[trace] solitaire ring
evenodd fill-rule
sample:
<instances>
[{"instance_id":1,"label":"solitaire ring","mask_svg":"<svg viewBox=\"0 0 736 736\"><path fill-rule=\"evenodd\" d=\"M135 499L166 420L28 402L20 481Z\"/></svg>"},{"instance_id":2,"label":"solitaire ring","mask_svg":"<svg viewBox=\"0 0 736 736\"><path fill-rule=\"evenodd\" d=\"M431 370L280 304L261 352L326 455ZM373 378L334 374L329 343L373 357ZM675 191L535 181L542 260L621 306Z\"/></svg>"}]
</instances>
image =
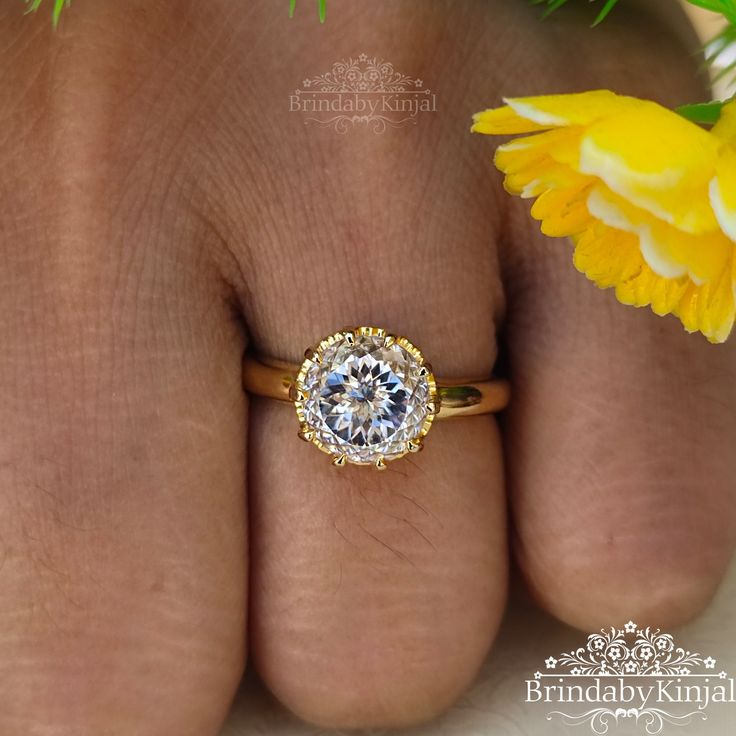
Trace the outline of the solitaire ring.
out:
<instances>
[{"instance_id":1,"label":"solitaire ring","mask_svg":"<svg viewBox=\"0 0 736 736\"><path fill-rule=\"evenodd\" d=\"M431 366L420 350L407 339L377 327L346 328L326 337L313 347L306 350L302 366L246 355L244 360L243 381L246 391L255 395L293 402L299 422L298 436L333 457L333 465L340 467L346 464L371 465L385 470L386 463L422 449L424 439L436 419L491 413L502 410L509 401L509 387L507 381L488 379L456 379L446 381L435 379Z\"/></svg>"}]
</instances>

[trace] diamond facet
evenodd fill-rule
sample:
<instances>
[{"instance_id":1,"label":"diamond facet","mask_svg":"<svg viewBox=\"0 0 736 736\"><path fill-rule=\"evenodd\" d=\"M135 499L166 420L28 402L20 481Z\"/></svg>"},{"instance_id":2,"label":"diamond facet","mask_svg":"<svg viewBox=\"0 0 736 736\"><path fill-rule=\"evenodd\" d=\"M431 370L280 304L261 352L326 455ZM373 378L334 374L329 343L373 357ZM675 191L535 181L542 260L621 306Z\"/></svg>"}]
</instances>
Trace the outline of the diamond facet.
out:
<instances>
[{"instance_id":1,"label":"diamond facet","mask_svg":"<svg viewBox=\"0 0 736 736\"><path fill-rule=\"evenodd\" d=\"M300 422L314 433L310 441L337 458L344 457L349 463L382 465L383 461L395 459L407 453L428 432L434 414L429 410L436 401L436 387L431 371L424 368L424 361L420 351L404 338L388 336L383 329L363 327L352 331L337 333L323 340L313 352L308 354L297 379L297 390L307 397L295 402Z\"/></svg>"}]
</instances>

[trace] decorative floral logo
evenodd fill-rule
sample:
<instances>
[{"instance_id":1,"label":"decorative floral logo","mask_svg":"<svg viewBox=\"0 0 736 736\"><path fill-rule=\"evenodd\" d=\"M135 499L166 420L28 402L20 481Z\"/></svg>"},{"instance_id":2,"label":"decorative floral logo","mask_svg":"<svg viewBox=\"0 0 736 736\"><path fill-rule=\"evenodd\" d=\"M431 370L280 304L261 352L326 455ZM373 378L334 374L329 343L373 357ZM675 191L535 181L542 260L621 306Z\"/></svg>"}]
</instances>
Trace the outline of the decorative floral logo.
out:
<instances>
[{"instance_id":1,"label":"decorative floral logo","mask_svg":"<svg viewBox=\"0 0 736 736\"><path fill-rule=\"evenodd\" d=\"M356 57L336 61L328 72L304 80L301 87L290 96L290 110L309 114L305 122L323 127L331 127L343 134L353 127L364 126L377 133L383 133L390 127L397 127L407 124L416 124L419 113L436 111L436 97L421 81L396 71L393 65L378 57L361 54Z\"/></svg>"},{"instance_id":2,"label":"decorative floral logo","mask_svg":"<svg viewBox=\"0 0 736 736\"><path fill-rule=\"evenodd\" d=\"M695 719L707 720L705 709L712 703L735 703L734 679L724 670L715 672L717 659L676 646L673 636L656 629L638 627L632 620L619 629L613 628L589 635L586 646L546 658L543 671L537 671L532 680L527 680L527 702L592 704L597 706L574 714L555 709L547 713L547 719L559 718L568 725L589 724L593 734L607 734L610 727L629 720L641 725L645 733L653 736L662 732L665 724L688 725Z\"/></svg>"}]
</instances>

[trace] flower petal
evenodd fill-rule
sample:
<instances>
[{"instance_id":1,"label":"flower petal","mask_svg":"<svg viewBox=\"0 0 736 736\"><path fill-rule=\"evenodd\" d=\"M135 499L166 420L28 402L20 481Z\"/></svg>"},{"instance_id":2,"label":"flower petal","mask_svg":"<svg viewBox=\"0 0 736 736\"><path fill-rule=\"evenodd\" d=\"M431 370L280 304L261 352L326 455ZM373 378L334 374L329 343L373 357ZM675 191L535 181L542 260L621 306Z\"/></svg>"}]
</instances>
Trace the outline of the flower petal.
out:
<instances>
[{"instance_id":1,"label":"flower petal","mask_svg":"<svg viewBox=\"0 0 736 736\"><path fill-rule=\"evenodd\" d=\"M511 107L506 106L498 108L493 108L477 113L473 117L472 132L494 135L510 135L545 130L545 126L541 126L520 116Z\"/></svg>"},{"instance_id":2,"label":"flower petal","mask_svg":"<svg viewBox=\"0 0 736 736\"><path fill-rule=\"evenodd\" d=\"M728 270L733 250L733 244L718 230L698 236L685 233L665 224L655 221L650 228L644 228L640 234L640 247L644 258L654 270L662 275L662 269L655 266L659 263L681 264L691 281L698 285L708 283L717 279Z\"/></svg>"},{"instance_id":3,"label":"flower petal","mask_svg":"<svg viewBox=\"0 0 736 736\"><path fill-rule=\"evenodd\" d=\"M547 157L541 162L537 162L506 176L504 182L504 187L509 193L518 195L524 198L537 197L549 189L580 187L587 185L592 179L583 176L564 165L560 164Z\"/></svg>"},{"instance_id":4,"label":"flower petal","mask_svg":"<svg viewBox=\"0 0 736 736\"><path fill-rule=\"evenodd\" d=\"M727 269L718 280L699 286L690 283L675 312L682 322L686 330L690 332L700 331L712 342L719 343L724 342L728 337L733 327L736 310L734 295L733 280L731 269Z\"/></svg>"},{"instance_id":5,"label":"flower petal","mask_svg":"<svg viewBox=\"0 0 736 736\"><path fill-rule=\"evenodd\" d=\"M602 288L609 288L634 278L645 265L639 251L635 236L606 226L598 222L575 240L574 266Z\"/></svg>"},{"instance_id":6,"label":"flower petal","mask_svg":"<svg viewBox=\"0 0 736 736\"><path fill-rule=\"evenodd\" d=\"M684 278L675 280L662 278L652 271L642 258L634 235L599 224L576 241L574 265L601 288L615 287L617 299L624 304L639 307L650 306L654 312L660 316L668 314L675 310L689 282Z\"/></svg>"},{"instance_id":7,"label":"flower petal","mask_svg":"<svg viewBox=\"0 0 736 736\"><path fill-rule=\"evenodd\" d=\"M698 233L717 229L717 224L707 196L707 186L713 175L719 146L718 139L711 134L672 112L652 102L640 101L638 105L621 114L598 121L590 126L581 140L579 170L583 173L598 177L614 192L665 221L689 232Z\"/></svg>"},{"instance_id":8,"label":"flower petal","mask_svg":"<svg viewBox=\"0 0 736 736\"><path fill-rule=\"evenodd\" d=\"M616 297L620 302L637 307L649 306L657 315L676 314L689 332L701 331L711 342L724 342L732 330L736 313L733 284L736 277L736 263L723 270L719 278L713 283L698 285L686 278L667 279L655 273L643 259L634 235L598 223L575 240L575 267L602 288L615 287Z\"/></svg>"},{"instance_id":9,"label":"flower petal","mask_svg":"<svg viewBox=\"0 0 736 736\"><path fill-rule=\"evenodd\" d=\"M548 190L540 195L532 207L531 213L534 218L541 221L541 229L544 234L551 237L563 237L577 235L590 227L593 221L586 204L589 189L591 185L578 186L568 188Z\"/></svg>"},{"instance_id":10,"label":"flower petal","mask_svg":"<svg viewBox=\"0 0 736 736\"><path fill-rule=\"evenodd\" d=\"M709 190L710 202L719 223L724 232L732 241L736 242L736 149L727 144L723 148L716 167L716 176L710 183Z\"/></svg>"},{"instance_id":11,"label":"flower petal","mask_svg":"<svg viewBox=\"0 0 736 736\"><path fill-rule=\"evenodd\" d=\"M608 90L597 90L580 93L504 99L506 103L520 116L537 124L548 128L553 127L581 125L588 125L604 117L621 112L639 101L634 98L618 95Z\"/></svg>"},{"instance_id":12,"label":"flower petal","mask_svg":"<svg viewBox=\"0 0 736 736\"><path fill-rule=\"evenodd\" d=\"M724 342L732 330L736 313L732 270L727 268L716 282L698 286L685 277L678 279L666 279L655 273L643 259L634 235L598 224L576 239L574 265L601 288L615 287L617 299L625 304L639 307L650 306L655 313L661 316L672 313L679 317L689 332L700 331L712 342Z\"/></svg>"},{"instance_id":13,"label":"flower petal","mask_svg":"<svg viewBox=\"0 0 736 736\"><path fill-rule=\"evenodd\" d=\"M552 130L521 138L515 139L508 143L498 146L494 159L494 163L498 169L507 174L513 173L536 163L541 163L550 158L562 163L568 163L571 158L576 157L575 151L579 145L580 135L580 129L565 129Z\"/></svg>"},{"instance_id":14,"label":"flower petal","mask_svg":"<svg viewBox=\"0 0 736 736\"><path fill-rule=\"evenodd\" d=\"M719 120L710 132L725 141L729 142L733 145L736 145L736 101L732 101L727 103L723 106Z\"/></svg>"},{"instance_id":15,"label":"flower petal","mask_svg":"<svg viewBox=\"0 0 736 736\"><path fill-rule=\"evenodd\" d=\"M718 277L728 267L734 246L718 229L696 236L677 229L657 219L646 211L636 207L611 191L605 185L599 184L591 190L587 204L590 214L608 225L636 235L643 258L656 274L665 278L678 278L685 275L698 284L710 281Z\"/></svg>"},{"instance_id":16,"label":"flower petal","mask_svg":"<svg viewBox=\"0 0 736 736\"><path fill-rule=\"evenodd\" d=\"M653 102L598 91L583 94L508 99L508 107L477 114L474 130L496 133L530 132L534 134L498 147L494 163L505 175L504 188L524 198L538 198L530 210L547 236L571 236L575 244L574 265L602 288L614 287L619 301L636 306L648 306L659 315L675 313L689 331L699 330L712 342L724 341L732 329L736 309L736 103L727 104L719 122L710 133Z\"/></svg>"}]
</instances>

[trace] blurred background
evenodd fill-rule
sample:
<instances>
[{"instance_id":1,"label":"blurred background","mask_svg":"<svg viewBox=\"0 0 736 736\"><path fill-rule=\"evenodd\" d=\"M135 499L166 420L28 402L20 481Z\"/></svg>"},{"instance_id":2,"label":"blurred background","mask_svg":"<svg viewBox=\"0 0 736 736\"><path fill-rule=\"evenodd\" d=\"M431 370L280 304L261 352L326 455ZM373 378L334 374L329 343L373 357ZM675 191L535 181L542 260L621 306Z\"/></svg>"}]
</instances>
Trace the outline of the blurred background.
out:
<instances>
[{"instance_id":1,"label":"blurred background","mask_svg":"<svg viewBox=\"0 0 736 736\"><path fill-rule=\"evenodd\" d=\"M722 16L694 6L681 0L705 44L712 40L726 26ZM732 74L714 82L715 96L722 99L732 96L736 93L736 75ZM720 54L718 59L713 68L716 76L720 69L731 63L736 62L736 47L732 46L730 49Z\"/></svg>"}]
</instances>

